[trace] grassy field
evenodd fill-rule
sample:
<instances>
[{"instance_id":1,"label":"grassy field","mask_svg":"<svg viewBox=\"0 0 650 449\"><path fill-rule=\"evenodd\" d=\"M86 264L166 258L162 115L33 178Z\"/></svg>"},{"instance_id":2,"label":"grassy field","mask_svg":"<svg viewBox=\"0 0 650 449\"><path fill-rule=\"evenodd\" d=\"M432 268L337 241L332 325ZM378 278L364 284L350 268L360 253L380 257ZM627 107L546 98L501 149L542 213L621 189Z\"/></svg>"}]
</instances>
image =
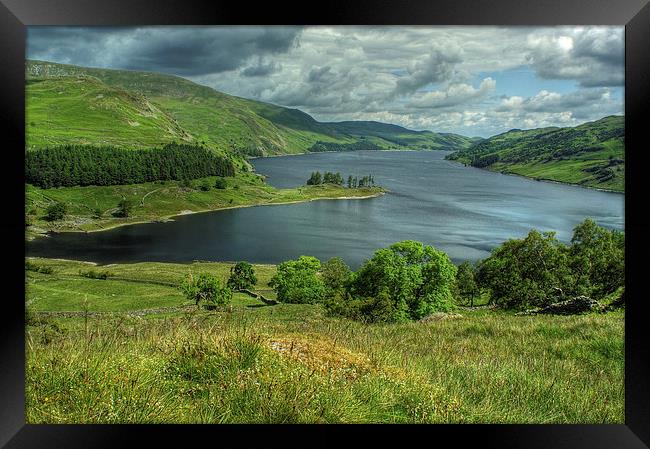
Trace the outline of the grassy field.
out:
<instances>
[{"instance_id":1,"label":"grassy field","mask_svg":"<svg viewBox=\"0 0 650 449\"><path fill-rule=\"evenodd\" d=\"M282 304L271 306L243 295L236 295L229 311L201 311L189 306L181 311L169 309L187 304L175 286L187 272L210 272L226 280L231 264L223 263L170 264L164 263L121 264L97 267L89 263L41 259L29 259L36 266L52 268L52 274L26 271L27 300L31 311L27 326L26 417L28 423L122 423L137 422L226 423L237 422L458 423L622 423L624 419L624 366L623 339L624 317L622 312L573 316L520 316L493 310L457 310L463 316L435 321L387 325L367 325L326 315L322 306ZM272 265L254 265L259 280L255 290L269 296L267 283L276 269ZM111 272L108 280L88 279L78 273L92 269ZM137 317L135 310L159 308L155 313ZM59 312L77 312L73 317Z\"/></svg>"},{"instance_id":2,"label":"grassy field","mask_svg":"<svg viewBox=\"0 0 650 449\"><path fill-rule=\"evenodd\" d=\"M204 183L214 186L215 176L191 181L194 187L182 187L180 182L175 181L157 182L129 185L107 186L69 187L41 189L31 185L26 185L26 213L31 217L32 225L28 230L28 237L50 230L65 231L95 231L132 223L161 220L183 213L213 210L235 207L305 201L330 198L360 198L379 195L385 191L379 187L374 187L351 189L333 185L304 186L290 189L277 189L265 183L261 177L253 173L238 173L236 177L226 178L228 185L226 189L212 189L204 191L197 187ZM55 201L59 201L68 205L68 213L63 220L51 222L46 219L47 207ZM129 217L121 218L113 216L119 202L123 198L131 199L135 207Z\"/></svg>"}]
</instances>

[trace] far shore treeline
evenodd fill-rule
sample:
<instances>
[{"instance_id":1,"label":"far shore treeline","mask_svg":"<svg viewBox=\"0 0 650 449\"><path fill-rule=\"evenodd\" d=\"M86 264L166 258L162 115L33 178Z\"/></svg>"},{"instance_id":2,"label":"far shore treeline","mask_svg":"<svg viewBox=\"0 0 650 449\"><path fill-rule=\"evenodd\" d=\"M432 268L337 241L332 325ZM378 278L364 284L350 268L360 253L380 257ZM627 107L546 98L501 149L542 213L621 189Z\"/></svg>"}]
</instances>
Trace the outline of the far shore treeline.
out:
<instances>
[{"instance_id":1,"label":"far shore treeline","mask_svg":"<svg viewBox=\"0 0 650 449\"><path fill-rule=\"evenodd\" d=\"M210 176L219 176L223 177L235 175L235 167L229 159L214 154L206 147L184 144L168 144L160 148L154 148L135 151L126 151L122 148L109 146L65 145L27 151L25 156L26 164L26 181L42 188L99 185L119 185L171 180L195 179Z\"/></svg>"}]
</instances>

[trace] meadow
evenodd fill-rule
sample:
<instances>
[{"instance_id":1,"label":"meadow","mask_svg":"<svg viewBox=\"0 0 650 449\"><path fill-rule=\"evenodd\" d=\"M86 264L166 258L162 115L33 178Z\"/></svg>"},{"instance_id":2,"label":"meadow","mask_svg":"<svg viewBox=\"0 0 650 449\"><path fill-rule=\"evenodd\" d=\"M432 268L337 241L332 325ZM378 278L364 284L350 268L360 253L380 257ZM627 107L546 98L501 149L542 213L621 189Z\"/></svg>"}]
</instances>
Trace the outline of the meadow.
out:
<instances>
[{"instance_id":1,"label":"meadow","mask_svg":"<svg viewBox=\"0 0 650 449\"><path fill-rule=\"evenodd\" d=\"M209 177L192 180L189 186L185 186L179 181L162 181L128 185L69 187L42 189L32 185L26 185L26 214L31 226L28 230L28 238L49 231L97 231L127 224L165 220L182 213L197 212L239 207L353 197L357 198L381 195L385 190L380 187L367 187L350 189L340 186L329 184L282 189L277 189L265 183L263 177L251 172L241 172L232 177L225 178L228 185L223 190L214 187L217 177ZM67 213L63 220L47 221L47 207L56 202L66 203ZM128 217L115 217L119 201L125 198L131 200L134 206ZM210 186L209 190L200 189L203 184Z\"/></svg>"},{"instance_id":2,"label":"meadow","mask_svg":"<svg viewBox=\"0 0 650 449\"><path fill-rule=\"evenodd\" d=\"M619 311L568 316L518 316L511 312L485 308L457 308L456 314L408 323L370 325L328 315L320 304L267 304L238 292L229 307L211 311L200 309L188 302L176 286L188 272L208 272L225 281L232 263L196 263L190 264L148 263L100 265L80 262L29 258L30 269L26 271L27 314L26 419L28 423L439 423L624 423L624 313ZM271 265L254 265L258 281L253 291L274 297L267 284L277 269ZM86 277L90 270L109 274L106 280Z\"/></svg>"}]
</instances>

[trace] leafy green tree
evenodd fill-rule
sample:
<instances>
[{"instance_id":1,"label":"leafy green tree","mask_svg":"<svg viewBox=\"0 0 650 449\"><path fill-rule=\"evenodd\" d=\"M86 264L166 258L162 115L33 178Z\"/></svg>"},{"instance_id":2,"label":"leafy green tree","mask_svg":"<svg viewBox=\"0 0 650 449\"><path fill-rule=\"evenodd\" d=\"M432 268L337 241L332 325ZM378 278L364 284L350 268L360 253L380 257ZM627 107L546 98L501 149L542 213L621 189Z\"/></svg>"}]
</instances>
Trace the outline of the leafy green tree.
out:
<instances>
[{"instance_id":1,"label":"leafy green tree","mask_svg":"<svg viewBox=\"0 0 650 449\"><path fill-rule=\"evenodd\" d=\"M349 174L347 182L347 186L348 188L352 188L352 183L353 179L351 174L350 176Z\"/></svg>"},{"instance_id":2,"label":"leafy green tree","mask_svg":"<svg viewBox=\"0 0 650 449\"><path fill-rule=\"evenodd\" d=\"M199 187L201 191L208 191L211 189L211 185L206 181L205 181L201 183Z\"/></svg>"},{"instance_id":3,"label":"leafy green tree","mask_svg":"<svg viewBox=\"0 0 650 449\"><path fill-rule=\"evenodd\" d=\"M315 171L317 172L313 172L307 182L307 185L318 185L322 183L323 182L320 171Z\"/></svg>"},{"instance_id":4,"label":"leafy green tree","mask_svg":"<svg viewBox=\"0 0 650 449\"><path fill-rule=\"evenodd\" d=\"M310 256L301 256L296 260L286 261L277 266L277 272L268 284L276 291L278 300L287 303L317 303L322 301L324 297L325 287L323 281L316 275L321 267L321 263L317 258Z\"/></svg>"},{"instance_id":5,"label":"leafy green tree","mask_svg":"<svg viewBox=\"0 0 650 449\"><path fill-rule=\"evenodd\" d=\"M569 250L570 266L574 274L579 293L593 296L597 299L613 292L625 284L625 237L623 232L619 231L608 230L597 225L593 219L587 219L574 228L571 246Z\"/></svg>"},{"instance_id":6,"label":"leafy green tree","mask_svg":"<svg viewBox=\"0 0 650 449\"><path fill-rule=\"evenodd\" d=\"M202 305L207 307L228 305L232 299L232 290L226 286L215 276L208 273L202 273L195 277L192 273L189 273L180 285L180 289L185 295L188 300L194 301L197 306Z\"/></svg>"},{"instance_id":7,"label":"leafy green tree","mask_svg":"<svg viewBox=\"0 0 650 449\"><path fill-rule=\"evenodd\" d=\"M445 253L430 246L426 246L419 242L409 240L396 243L387 248L376 251L371 259L367 261L353 277L350 289L352 296L359 298L378 298L380 294L386 296L391 302L391 316L389 321L403 321L409 319L418 319L434 312L451 310L453 306L452 286L455 280L456 268Z\"/></svg>"},{"instance_id":8,"label":"leafy green tree","mask_svg":"<svg viewBox=\"0 0 650 449\"><path fill-rule=\"evenodd\" d=\"M225 178L221 177L217 177L216 181L215 182L215 188L218 189L226 189L227 187L227 182Z\"/></svg>"},{"instance_id":9,"label":"leafy green tree","mask_svg":"<svg viewBox=\"0 0 650 449\"><path fill-rule=\"evenodd\" d=\"M120 217L129 217L132 213L134 206L133 202L129 199L123 198L118 204L116 215Z\"/></svg>"},{"instance_id":10,"label":"leafy green tree","mask_svg":"<svg viewBox=\"0 0 650 449\"><path fill-rule=\"evenodd\" d=\"M479 294L479 288L475 276L476 275L474 266L468 262L464 262L459 265L456 275L455 290L456 295L455 296L465 303L469 303L470 306L473 306L475 297Z\"/></svg>"},{"instance_id":11,"label":"leafy green tree","mask_svg":"<svg viewBox=\"0 0 650 449\"><path fill-rule=\"evenodd\" d=\"M67 212L67 206L65 203L57 201L50 205L47 209L47 213L46 217L48 221L55 221L62 220Z\"/></svg>"},{"instance_id":12,"label":"leafy green tree","mask_svg":"<svg viewBox=\"0 0 650 449\"><path fill-rule=\"evenodd\" d=\"M320 271L322 280L325 287L325 297L328 299L344 298L346 288L352 275L352 272L347 264L339 257L335 257L322 264Z\"/></svg>"},{"instance_id":13,"label":"leafy green tree","mask_svg":"<svg viewBox=\"0 0 650 449\"><path fill-rule=\"evenodd\" d=\"M250 289L254 287L257 282L257 277L256 277L253 265L245 261L241 261L234 265L230 270L230 276L227 282L228 287L235 291L243 289Z\"/></svg>"},{"instance_id":14,"label":"leafy green tree","mask_svg":"<svg viewBox=\"0 0 650 449\"><path fill-rule=\"evenodd\" d=\"M567 295L574 293L575 280L569 267L567 248L556 239L554 231L541 233L532 229L524 239L511 239L494 249L489 257L479 263L477 275L479 285L491 290L491 301L507 308L519 309L544 306L562 300Z\"/></svg>"}]
</instances>

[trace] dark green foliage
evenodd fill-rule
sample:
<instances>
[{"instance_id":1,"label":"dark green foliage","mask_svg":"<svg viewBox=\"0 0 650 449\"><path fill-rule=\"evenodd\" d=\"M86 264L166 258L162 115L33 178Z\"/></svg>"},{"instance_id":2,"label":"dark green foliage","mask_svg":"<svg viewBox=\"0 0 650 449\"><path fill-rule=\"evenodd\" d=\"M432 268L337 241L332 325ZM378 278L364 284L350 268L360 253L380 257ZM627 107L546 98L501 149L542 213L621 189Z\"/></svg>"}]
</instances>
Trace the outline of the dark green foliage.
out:
<instances>
[{"instance_id":1,"label":"dark green foliage","mask_svg":"<svg viewBox=\"0 0 650 449\"><path fill-rule=\"evenodd\" d=\"M217 177L217 178L215 181L214 187L217 189L226 189L227 187L227 182L225 178L221 177Z\"/></svg>"},{"instance_id":2,"label":"dark green foliage","mask_svg":"<svg viewBox=\"0 0 650 449\"><path fill-rule=\"evenodd\" d=\"M344 180L342 176L339 172L335 173L329 172L325 172L322 176L319 170L315 172L312 172L310 177L307 181L307 185L333 184L342 186L344 184ZM353 178L350 174L347 180L347 188L354 188L369 187L375 185L374 179L372 175L365 176L357 180L357 176Z\"/></svg>"},{"instance_id":3,"label":"dark green foliage","mask_svg":"<svg viewBox=\"0 0 650 449\"><path fill-rule=\"evenodd\" d=\"M257 278L255 275L254 268L250 263L243 261L239 262L230 269L230 276L226 285L234 291L244 289L250 289L254 287L257 282Z\"/></svg>"},{"instance_id":4,"label":"dark green foliage","mask_svg":"<svg viewBox=\"0 0 650 449\"><path fill-rule=\"evenodd\" d=\"M343 183L343 179L340 173L336 172L338 173L325 172L323 176L323 183L327 184L331 184L342 185Z\"/></svg>"},{"instance_id":5,"label":"dark green foliage","mask_svg":"<svg viewBox=\"0 0 650 449\"><path fill-rule=\"evenodd\" d=\"M402 321L410 319L418 319L437 311L447 311L453 309L452 287L455 280L456 268L445 253L434 248L415 241L404 241L393 244L389 248L377 250L373 257L365 263L355 275L351 283L350 294L356 298L370 298L374 303L366 304L365 313L374 306L380 306L391 316L385 321ZM383 300L377 303L378 298Z\"/></svg>"},{"instance_id":6,"label":"dark green foliage","mask_svg":"<svg viewBox=\"0 0 650 449\"><path fill-rule=\"evenodd\" d=\"M346 289L352 276L352 272L347 264L339 257L335 257L322 264L320 272L321 274L321 278L325 287L325 298L329 300L334 300L344 298Z\"/></svg>"},{"instance_id":7,"label":"dark green foliage","mask_svg":"<svg viewBox=\"0 0 650 449\"><path fill-rule=\"evenodd\" d=\"M580 295L586 295L598 300L624 286L624 233L617 231L611 231L598 226L593 220L587 219L575 228L570 247L564 245L557 240L552 232L541 233L533 229L526 238L510 240L493 250L491 256L479 263L477 277L479 287L490 289L491 301L507 308L518 309L541 307Z\"/></svg>"},{"instance_id":8,"label":"dark green foliage","mask_svg":"<svg viewBox=\"0 0 650 449\"><path fill-rule=\"evenodd\" d=\"M386 323L404 321L409 320L407 306L403 303L397 304L391 300L388 290L384 289L374 297L353 298L349 296L345 299L337 298L328 300L325 304L326 309L329 315L336 316L340 316L365 323Z\"/></svg>"},{"instance_id":9,"label":"dark green foliage","mask_svg":"<svg viewBox=\"0 0 650 449\"><path fill-rule=\"evenodd\" d=\"M132 212L134 205L132 201L132 200L127 199L123 198L118 204L117 210L115 214L116 216L125 218L130 216Z\"/></svg>"},{"instance_id":10,"label":"dark green foliage","mask_svg":"<svg viewBox=\"0 0 650 449\"><path fill-rule=\"evenodd\" d=\"M484 156L477 156L473 157L471 161L471 165L475 167L482 168L487 167L499 161L499 154L489 154Z\"/></svg>"},{"instance_id":11,"label":"dark green foliage","mask_svg":"<svg viewBox=\"0 0 650 449\"><path fill-rule=\"evenodd\" d=\"M570 265L582 294L600 298L613 292L625 284L624 256L625 250L625 236L623 232L608 230L599 226L592 219L587 219L577 226L574 230L569 251L570 259Z\"/></svg>"},{"instance_id":12,"label":"dark green foliage","mask_svg":"<svg viewBox=\"0 0 650 449\"><path fill-rule=\"evenodd\" d=\"M162 180L180 180L193 179L211 176L233 176L235 172L234 164L228 159L215 155L204 147L181 144L167 144L161 148L133 151L128 151L120 148L77 145L67 145L26 151L26 182L45 188L68 186L106 185L117 185L141 183Z\"/></svg>"},{"instance_id":13,"label":"dark green foliage","mask_svg":"<svg viewBox=\"0 0 650 449\"><path fill-rule=\"evenodd\" d=\"M339 143L318 141L311 146L307 151L314 152L337 151L345 151L368 150L380 150L383 148L378 145L372 142L362 140L352 143Z\"/></svg>"},{"instance_id":14,"label":"dark green foliage","mask_svg":"<svg viewBox=\"0 0 650 449\"><path fill-rule=\"evenodd\" d=\"M28 271L32 271L41 273L46 274L52 274L54 270L50 267L39 265L32 262L26 259L25 264L25 269Z\"/></svg>"},{"instance_id":15,"label":"dark green foliage","mask_svg":"<svg viewBox=\"0 0 650 449\"><path fill-rule=\"evenodd\" d=\"M93 279L105 280L109 277L113 276L112 272L106 271L96 271L92 269L91 270L85 271L80 270L78 275L85 277Z\"/></svg>"},{"instance_id":16,"label":"dark green foliage","mask_svg":"<svg viewBox=\"0 0 650 449\"><path fill-rule=\"evenodd\" d=\"M55 221L63 219L67 211L67 207L65 203L60 202L56 202L47 207L47 212L46 219L49 221Z\"/></svg>"},{"instance_id":17,"label":"dark green foliage","mask_svg":"<svg viewBox=\"0 0 650 449\"><path fill-rule=\"evenodd\" d=\"M480 290L476 280L476 271L474 266L468 262L464 262L459 265L457 270L454 288L455 297L461 302L473 306L474 299L478 296Z\"/></svg>"},{"instance_id":18,"label":"dark green foliage","mask_svg":"<svg viewBox=\"0 0 650 449\"><path fill-rule=\"evenodd\" d=\"M323 280L316 276L322 265L319 260L310 256L301 256L296 260L292 260L281 263L277 268L277 272L272 278L269 284L276 292L278 301L288 303L307 303L311 304L320 302L324 299L325 288Z\"/></svg>"},{"instance_id":19,"label":"dark green foliage","mask_svg":"<svg viewBox=\"0 0 650 449\"><path fill-rule=\"evenodd\" d=\"M478 269L478 278L481 286L490 289L493 301L507 308L523 308L540 307L563 300L565 294L570 294L573 286L565 247L557 240L553 232L542 233L532 229L525 239L511 239L492 251L491 256L480 262Z\"/></svg>"},{"instance_id":20,"label":"dark green foliage","mask_svg":"<svg viewBox=\"0 0 650 449\"><path fill-rule=\"evenodd\" d=\"M211 308L215 306L222 306L230 304L232 297L232 290L226 286L215 276L208 273L201 273L196 277L189 273L180 285L180 289L184 293L188 300L194 301L196 305L201 305L207 308Z\"/></svg>"},{"instance_id":21,"label":"dark green foliage","mask_svg":"<svg viewBox=\"0 0 650 449\"><path fill-rule=\"evenodd\" d=\"M322 183L322 177L320 172L316 171L317 172L313 172L307 182L307 185L318 185Z\"/></svg>"}]
</instances>

